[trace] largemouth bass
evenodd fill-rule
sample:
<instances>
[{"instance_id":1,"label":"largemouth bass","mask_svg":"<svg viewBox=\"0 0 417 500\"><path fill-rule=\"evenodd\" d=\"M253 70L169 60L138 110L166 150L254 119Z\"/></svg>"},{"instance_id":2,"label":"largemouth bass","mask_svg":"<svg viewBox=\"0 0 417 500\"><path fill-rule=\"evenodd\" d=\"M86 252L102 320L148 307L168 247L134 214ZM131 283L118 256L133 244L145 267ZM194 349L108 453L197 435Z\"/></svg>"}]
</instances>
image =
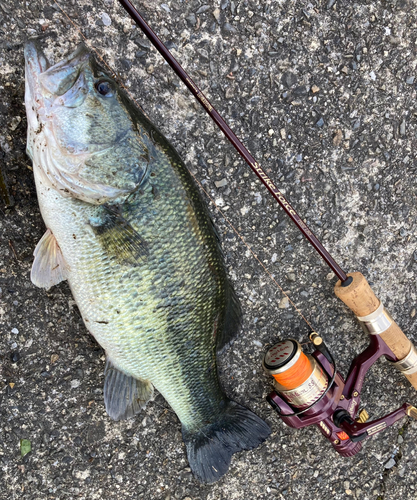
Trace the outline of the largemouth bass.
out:
<instances>
[{"instance_id":1,"label":"largemouth bass","mask_svg":"<svg viewBox=\"0 0 417 500\"><path fill-rule=\"evenodd\" d=\"M39 204L47 230L35 249L31 278L34 284L47 289L63 280L68 281L86 326L106 352L104 399L107 412L114 421L132 417L152 398L154 387L164 396L179 418L190 467L200 481L210 483L219 479L228 469L233 453L258 446L269 435L270 429L261 419L247 409L230 400L221 389L216 366L216 352L226 346L238 332L241 321L241 311L238 300L226 274L219 242L206 208L185 166L176 152L155 126L147 119L84 46L80 46L62 61L51 66L36 41L30 41L25 48L26 74L25 100L28 122L27 152L32 159Z\"/></svg>"}]
</instances>

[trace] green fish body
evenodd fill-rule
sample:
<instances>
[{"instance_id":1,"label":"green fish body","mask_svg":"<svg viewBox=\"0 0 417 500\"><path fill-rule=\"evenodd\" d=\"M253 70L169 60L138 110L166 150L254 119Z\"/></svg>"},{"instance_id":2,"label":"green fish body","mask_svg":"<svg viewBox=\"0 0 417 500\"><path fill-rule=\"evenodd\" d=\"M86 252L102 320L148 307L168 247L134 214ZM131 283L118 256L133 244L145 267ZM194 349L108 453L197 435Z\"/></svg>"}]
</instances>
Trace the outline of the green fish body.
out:
<instances>
[{"instance_id":1,"label":"green fish body","mask_svg":"<svg viewBox=\"0 0 417 500\"><path fill-rule=\"evenodd\" d=\"M141 410L152 397L154 387L163 395L180 419L190 465L197 478L203 482L213 483L226 472L233 452L258 446L269 434L269 427L249 410L229 400L222 390L217 376L216 353L230 342L239 329L241 314L239 303L227 277L217 235L203 203L189 173L175 150L96 62L90 52L82 46L61 62L51 67L36 42L29 42L25 48L26 70L26 106L28 118L28 152L33 162L38 199L43 218L48 229L36 248L31 278L36 285L46 288L67 279L86 326L106 352L104 397L107 412L115 420L129 418Z\"/></svg>"}]
</instances>

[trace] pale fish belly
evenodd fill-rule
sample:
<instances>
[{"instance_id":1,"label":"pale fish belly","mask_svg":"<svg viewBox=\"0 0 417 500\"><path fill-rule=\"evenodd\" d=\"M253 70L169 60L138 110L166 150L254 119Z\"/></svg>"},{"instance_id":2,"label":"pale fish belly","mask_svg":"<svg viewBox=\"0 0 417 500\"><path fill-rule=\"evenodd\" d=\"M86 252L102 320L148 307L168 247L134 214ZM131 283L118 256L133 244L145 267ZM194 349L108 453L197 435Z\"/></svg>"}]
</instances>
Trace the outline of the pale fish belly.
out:
<instances>
[{"instance_id":1,"label":"pale fish belly","mask_svg":"<svg viewBox=\"0 0 417 500\"><path fill-rule=\"evenodd\" d=\"M116 366L126 373L140 379L150 380L171 406L185 426L190 428L201 425L201 420L211 419L219 413L224 396L218 384L215 362L215 343L213 328L213 309L203 302L203 296L208 297L214 293L205 293L201 288L217 287L218 283L208 283L210 273L203 273L203 266L207 266L203 252L198 256L198 245L172 237L172 231L176 224L184 224L184 220L178 220L178 212L166 221L158 220L158 245L154 245L150 259L134 267L120 265L109 257L88 222L99 214L100 208L69 198L64 198L54 190L48 190L40 185L39 176L35 175L40 206L45 223L55 236L69 267L68 281L87 328L93 335ZM146 219L144 227L140 229L146 239L155 238L155 227ZM171 308L166 307L166 295L170 297ZM171 252L165 251L171 244L176 246ZM189 303L193 303L192 310L188 311ZM165 267L158 264L163 258ZM205 280L201 283L197 280L200 276ZM178 286L179 278L183 286ZM194 268L199 275L195 277ZM158 254L153 257L153 250ZM176 311L178 318L173 317Z\"/></svg>"}]
</instances>

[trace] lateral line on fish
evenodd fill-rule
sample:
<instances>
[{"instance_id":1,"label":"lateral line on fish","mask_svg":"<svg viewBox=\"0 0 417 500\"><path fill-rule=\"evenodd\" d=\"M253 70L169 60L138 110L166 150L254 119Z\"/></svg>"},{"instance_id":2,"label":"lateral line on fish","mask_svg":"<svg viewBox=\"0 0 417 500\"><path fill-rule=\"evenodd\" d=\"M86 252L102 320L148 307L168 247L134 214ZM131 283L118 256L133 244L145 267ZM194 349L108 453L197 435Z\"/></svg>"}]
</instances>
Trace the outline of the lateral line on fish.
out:
<instances>
[{"instance_id":1,"label":"lateral line on fish","mask_svg":"<svg viewBox=\"0 0 417 500\"><path fill-rule=\"evenodd\" d=\"M200 182L191 171L187 169L191 176L225 220L227 223L258 262L260 264L264 271L280 290L295 310L310 329L314 331L313 327L300 310L270 272L258 257L236 228L233 225L211 196L204 188ZM91 46L87 39L78 26L56 1L55 4L79 33L90 49L97 55L100 60L111 72L113 76L142 111L148 119L148 116L135 98L129 91L115 71L108 64L95 48Z\"/></svg>"}]
</instances>

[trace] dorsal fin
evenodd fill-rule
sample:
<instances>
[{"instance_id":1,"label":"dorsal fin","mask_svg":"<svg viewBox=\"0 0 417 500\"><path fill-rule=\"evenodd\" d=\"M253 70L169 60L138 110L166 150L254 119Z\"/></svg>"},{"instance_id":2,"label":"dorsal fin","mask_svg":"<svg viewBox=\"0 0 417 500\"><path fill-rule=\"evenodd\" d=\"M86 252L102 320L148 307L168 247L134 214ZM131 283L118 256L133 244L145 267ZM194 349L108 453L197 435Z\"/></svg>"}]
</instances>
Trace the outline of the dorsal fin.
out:
<instances>
[{"instance_id":1,"label":"dorsal fin","mask_svg":"<svg viewBox=\"0 0 417 500\"><path fill-rule=\"evenodd\" d=\"M61 250L55 237L50 229L47 230L37 245L34 251L34 260L31 272L31 280L35 286L42 288L48 289L57 284L67 279L68 272L69 268L65 260Z\"/></svg>"},{"instance_id":2,"label":"dorsal fin","mask_svg":"<svg viewBox=\"0 0 417 500\"><path fill-rule=\"evenodd\" d=\"M242 322L242 311L240 303L235 291L229 280L227 280L225 293L226 303L226 309L222 328L219 332L217 339L217 352L221 353L223 351L229 346L238 334L240 330Z\"/></svg>"}]
</instances>

